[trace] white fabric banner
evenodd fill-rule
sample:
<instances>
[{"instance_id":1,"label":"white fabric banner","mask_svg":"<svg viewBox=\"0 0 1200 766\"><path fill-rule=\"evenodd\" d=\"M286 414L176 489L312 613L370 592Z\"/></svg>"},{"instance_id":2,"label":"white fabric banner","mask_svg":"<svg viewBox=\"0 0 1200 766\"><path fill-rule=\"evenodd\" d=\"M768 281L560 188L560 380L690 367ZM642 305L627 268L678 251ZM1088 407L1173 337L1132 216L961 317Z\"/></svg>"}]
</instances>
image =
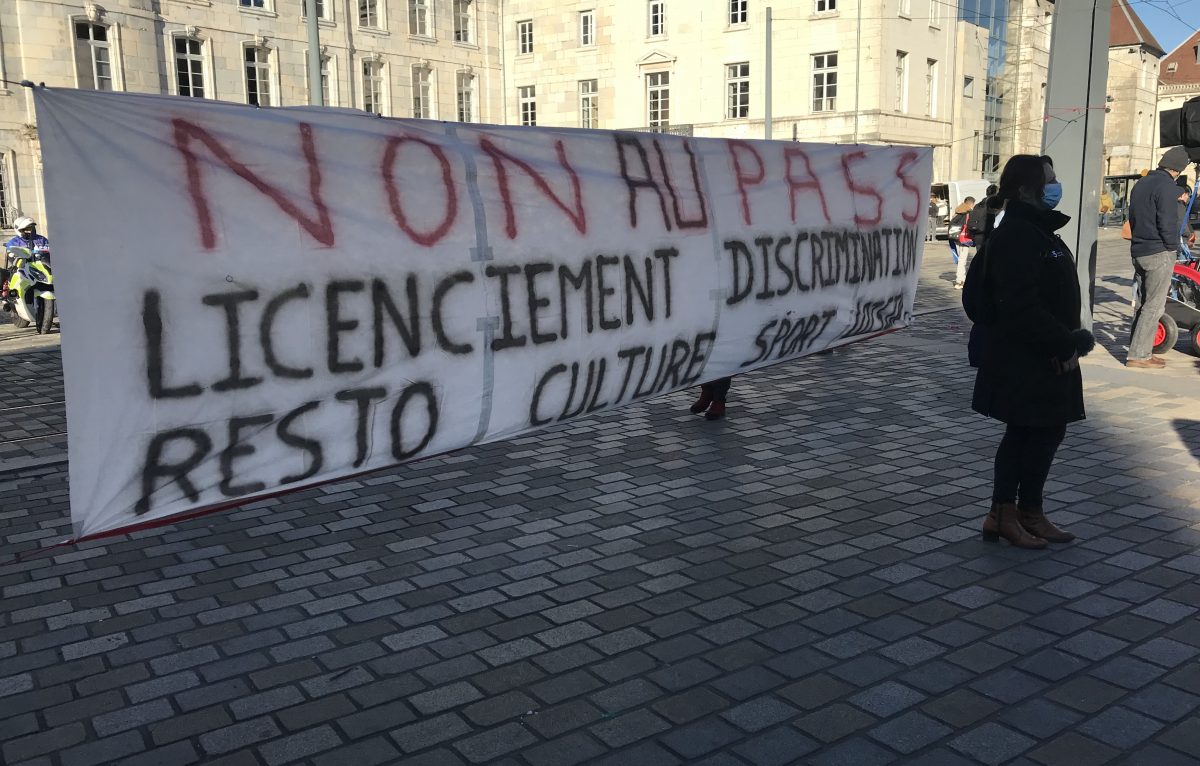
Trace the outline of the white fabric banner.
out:
<instances>
[{"instance_id":1,"label":"white fabric banner","mask_svg":"<svg viewBox=\"0 0 1200 766\"><path fill-rule=\"evenodd\" d=\"M78 538L273 494L515 434L860 339L910 322L926 221L932 150L678 137L664 134L477 125L379 118L347 110L271 109L164 96L38 89L36 96L62 324L68 419L71 508Z\"/></svg>"}]
</instances>

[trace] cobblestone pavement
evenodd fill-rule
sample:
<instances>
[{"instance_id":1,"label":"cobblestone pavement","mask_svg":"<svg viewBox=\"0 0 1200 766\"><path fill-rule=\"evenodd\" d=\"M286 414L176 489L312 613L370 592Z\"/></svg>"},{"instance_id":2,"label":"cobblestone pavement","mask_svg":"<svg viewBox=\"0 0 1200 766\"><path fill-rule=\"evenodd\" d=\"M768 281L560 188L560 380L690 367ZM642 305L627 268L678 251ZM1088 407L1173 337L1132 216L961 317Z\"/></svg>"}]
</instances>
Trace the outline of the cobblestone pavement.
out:
<instances>
[{"instance_id":1,"label":"cobblestone pavement","mask_svg":"<svg viewBox=\"0 0 1200 766\"><path fill-rule=\"evenodd\" d=\"M677 394L523 438L157 530L99 542L0 569L0 757L5 764L461 764L848 764L1195 764L1200 762L1200 408L1194 359L1175 351L1165 372L1133 372L1119 366L1126 261L1110 235L1102 248L1101 335L1108 347L1085 362L1090 419L1071 428L1048 487L1052 517L1080 534L1080 542L1042 552L1019 551L978 539L999 426L967 411L972 372L964 362L965 321L957 309L923 314L910 331L737 378L727 421L708 423L687 414L688 395ZM0 469L2 557L68 535L65 464L31 450ZM15 374L0 379L5 400L31 409L5 413L7 429L32 410L37 428L62 428L53 350L18 355L49 383L35 393ZM920 302L925 311L955 302L940 252L929 253Z\"/></svg>"}]
</instances>

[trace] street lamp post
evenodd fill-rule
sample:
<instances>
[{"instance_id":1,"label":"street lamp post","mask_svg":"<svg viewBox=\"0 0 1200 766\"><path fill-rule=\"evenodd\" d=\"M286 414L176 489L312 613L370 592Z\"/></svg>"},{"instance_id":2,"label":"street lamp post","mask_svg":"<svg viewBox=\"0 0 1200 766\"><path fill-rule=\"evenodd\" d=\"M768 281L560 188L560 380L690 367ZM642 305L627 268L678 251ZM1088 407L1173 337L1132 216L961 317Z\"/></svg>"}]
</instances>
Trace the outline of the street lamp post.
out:
<instances>
[{"instance_id":1,"label":"street lamp post","mask_svg":"<svg viewBox=\"0 0 1200 766\"><path fill-rule=\"evenodd\" d=\"M765 20L765 59L766 63L764 83L765 87L764 110L764 127L765 139L770 140L772 136L772 69L773 65L772 56L772 28L773 18L771 6L767 6Z\"/></svg>"},{"instance_id":2,"label":"street lamp post","mask_svg":"<svg viewBox=\"0 0 1200 766\"><path fill-rule=\"evenodd\" d=\"M308 78L310 104L316 106L323 106L323 96L321 84L321 58L317 12L317 0L302 0L306 7L308 42Z\"/></svg>"}]
</instances>

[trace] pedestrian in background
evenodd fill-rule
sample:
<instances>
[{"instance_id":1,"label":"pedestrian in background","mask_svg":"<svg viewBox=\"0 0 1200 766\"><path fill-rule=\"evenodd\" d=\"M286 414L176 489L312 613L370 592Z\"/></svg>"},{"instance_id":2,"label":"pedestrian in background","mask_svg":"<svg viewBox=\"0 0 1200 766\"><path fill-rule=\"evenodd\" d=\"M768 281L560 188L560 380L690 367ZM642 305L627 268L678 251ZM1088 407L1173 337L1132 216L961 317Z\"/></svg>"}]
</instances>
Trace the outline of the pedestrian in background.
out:
<instances>
[{"instance_id":1,"label":"pedestrian in background","mask_svg":"<svg viewBox=\"0 0 1200 766\"><path fill-rule=\"evenodd\" d=\"M1185 257L1190 256L1190 246L1194 244L1196 237L1196 233L1191 225L1188 208L1189 202L1191 198L1192 190L1187 177L1181 174L1176 180L1177 185L1181 188L1181 194L1178 199L1178 214L1181 230L1181 254ZM1197 203L1193 203L1193 213Z\"/></svg>"},{"instance_id":2,"label":"pedestrian in background","mask_svg":"<svg viewBox=\"0 0 1200 766\"><path fill-rule=\"evenodd\" d=\"M1140 284L1140 300L1131 328L1130 339L1125 366L1129 368L1152 369L1166 367L1165 360L1152 354L1159 320L1164 311L1172 274L1180 248L1180 229L1178 206L1180 191L1175 180L1189 164L1188 153L1183 147L1175 147L1164 153L1156 170L1149 173L1136 184L1131 193L1129 216L1131 237L1130 249L1136 278Z\"/></svg>"},{"instance_id":3,"label":"pedestrian in background","mask_svg":"<svg viewBox=\"0 0 1200 766\"><path fill-rule=\"evenodd\" d=\"M998 186L993 184L986 189L986 198L976 204L969 215L967 221L967 227L973 241L976 254L982 250L988 231L994 227L996 217L1000 209L993 200L997 200ZM963 278L958 281L965 281L965 270L963 270Z\"/></svg>"},{"instance_id":4,"label":"pedestrian in background","mask_svg":"<svg viewBox=\"0 0 1200 766\"><path fill-rule=\"evenodd\" d=\"M705 413L706 420L715 420L724 416L726 411L726 399L731 386L732 377L724 377L700 385L701 392L699 397L689 410L694 414Z\"/></svg>"},{"instance_id":5,"label":"pedestrian in background","mask_svg":"<svg viewBox=\"0 0 1200 766\"><path fill-rule=\"evenodd\" d=\"M967 218L975 206L975 198L967 197L955 210L948 227L948 242L956 268L955 289L962 289L966 276L967 264L973 244L966 229Z\"/></svg>"},{"instance_id":6,"label":"pedestrian in background","mask_svg":"<svg viewBox=\"0 0 1200 766\"><path fill-rule=\"evenodd\" d=\"M1054 210L1062 196L1052 165L1033 155L1016 155L1006 163L996 196L1005 209L1004 226L992 231L966 294L974 294L976 274L983 280L980 294L987 307L987 342L982 350L971 407L976 411L1007 425L995 455L992 503L981 530L986 541L1004 539L1016 547L1035 549L1074 539L1074 535L1055 526L1044 514L1043 489L1057 450L1064 437L1067 424L1085 418L1080 359L1095 346L1091 333L1080 326L1081 299L1074 257L1056 233L1071 219Z\"/></svg>"}]
</instances>

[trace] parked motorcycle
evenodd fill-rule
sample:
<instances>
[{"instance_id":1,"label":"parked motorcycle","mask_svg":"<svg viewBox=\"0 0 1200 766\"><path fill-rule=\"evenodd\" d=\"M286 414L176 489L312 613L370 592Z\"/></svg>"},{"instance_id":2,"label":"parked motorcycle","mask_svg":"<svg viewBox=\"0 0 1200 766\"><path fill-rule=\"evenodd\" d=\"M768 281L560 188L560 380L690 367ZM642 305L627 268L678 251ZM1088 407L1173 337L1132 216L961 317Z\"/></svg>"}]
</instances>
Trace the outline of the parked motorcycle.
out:
<instances>
[{"instance_id":1,"label":"parked motorcycle","mask_svg":"<svg viewBox=\"0 0 1200 766\"><path fill-rule=\"evenodd\" d=\"M56 314L56 303L53 288L53 278L48 250L10 247L6 254L7 267L11 275L3 298L2 309L13 315L13 323L18 329L34 325L39 334L50 333Z\"/></svg>"}]
</instances>

